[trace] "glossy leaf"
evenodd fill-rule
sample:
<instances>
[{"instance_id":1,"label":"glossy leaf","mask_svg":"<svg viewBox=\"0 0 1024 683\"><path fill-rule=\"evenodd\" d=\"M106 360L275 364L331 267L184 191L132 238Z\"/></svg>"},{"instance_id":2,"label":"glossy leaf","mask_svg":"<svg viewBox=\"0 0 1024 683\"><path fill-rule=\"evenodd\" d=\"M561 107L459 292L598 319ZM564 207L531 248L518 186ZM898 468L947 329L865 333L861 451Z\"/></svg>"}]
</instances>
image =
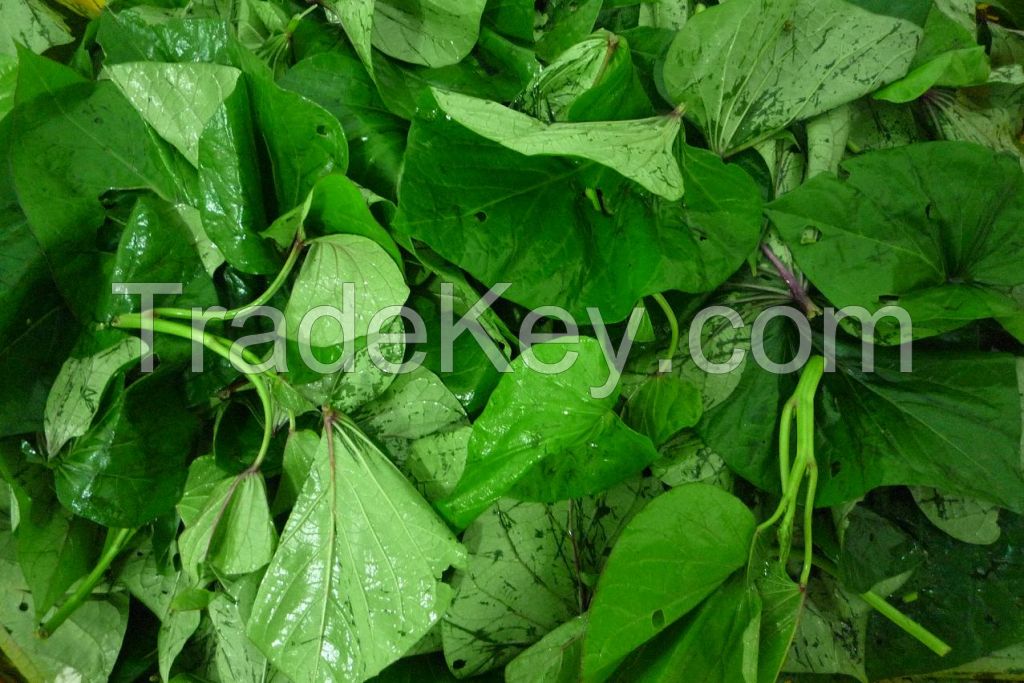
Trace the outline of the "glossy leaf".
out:
<instances>
[{"instance_id":1,"label":"glossy leaf","mask_svg":"<svg viewBox=\"0 0 1024 683\"><path fill-rule=\"evenodd\" d=\"M438 508L456 526L464 527L505 492L514 490L516 497L552 501L595 493L634 474L658 457L649 439L630 430L613 411L618 393L595 399L589 390L602 387L609 371L599 342L585 336L577 343L555 341L533 346L512 363L512 371L501 379L486 408L474 424L466 467L455 491ZM569 352L577 355L569 369L550 375L550 366L563 360Z\"/></svg>"},{"instance_id":2,"label":"glossy leaf","mask_svg":"<svg viewBox=\"0 0 1024 683\"><path fill-rule=\"evenodd\" d=\"M362 433L347 423L329 422L313 467L286 525L279 547L261 585L248 626L248 635L275 666L295 681L362 680L377 673L409 649L442 615L451 597L448 587L440 582L441 573L451 565L461 565L465 553L433 511L389 461Z\"/></svg>"},{"instance_id":3,"label":"glossy leaf","mask_svg":"<svg viewBox=\"0 0 1024 683\"><path fill-rule=\"evenodd\" d=\"M716 488L698 483L675 488L652 501L626 528L615 546L599 581L590 610L588 631L584 645L583 680L604 681L632 650L653 638L691 610L712 593L737 569L746 563L755 523L752 515L739 500Z\"/></svg>"},{"instance_id":4,"label":"glossy leaf","mask_svg":"<svg viewBox=\"0 0 1024 683\"><path fill-rule=\"evenodd\" d=\"M109 66L106 73L143 117L160 135L177 149L195 166L199 163L199 138L206 124L214 115L235 88L240 72L232 67L198 63L185 64L146 62L127 62Z\"/></svg>"},{"instance_id":5,"label":"glossy leaf","mask_svg":"<svg viewBox=\"0 0 1024 683\"><path fill-rule=\"evenodd\" d=\"M694 426L698 422L703 410L702 397L695 386L674 376L656 376L643 385L631 395L626 405L625 422L637 431L650 437L655 446L661 446L671 437L683 429Z\"/></svg>"},{"instance_id":6,"label":"glossy leaf","mask_svg":"<svg viewBox=\"0 0 1024 683\"><path fill-rule=\"evenodd\" d=\"M170 510L178 499L185 479L184 467L196 428L195 418L184 408L179 386L165 375L158 374L140 380L116 397L97 423L75 443L75 447L58 460L56 490L61 503L77 514L107 526L132 527L141 525Z\"/></svg>"}]
</instances>

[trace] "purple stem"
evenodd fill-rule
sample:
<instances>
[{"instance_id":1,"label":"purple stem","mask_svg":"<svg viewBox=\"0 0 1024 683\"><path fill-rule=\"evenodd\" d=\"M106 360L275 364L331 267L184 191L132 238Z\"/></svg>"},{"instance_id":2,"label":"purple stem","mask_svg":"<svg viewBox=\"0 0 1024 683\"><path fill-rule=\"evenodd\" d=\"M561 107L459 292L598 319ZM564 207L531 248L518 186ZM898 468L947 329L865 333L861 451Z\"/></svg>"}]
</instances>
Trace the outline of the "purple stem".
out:
<instances>
[{"instance_id":1,"label":"purple stem","mask_svg":"<svg viewBox=\"0 0 1024 683\"><path fill-rule=\"evenodd\" d=\"M788 287L793 298L800 306L806 315L817 310L816 305L812 302L807 293L791 270L775 255L768 245L762 243L761 247L762 251L776 269L779 275Z\"/></svg>"}]
</instances>

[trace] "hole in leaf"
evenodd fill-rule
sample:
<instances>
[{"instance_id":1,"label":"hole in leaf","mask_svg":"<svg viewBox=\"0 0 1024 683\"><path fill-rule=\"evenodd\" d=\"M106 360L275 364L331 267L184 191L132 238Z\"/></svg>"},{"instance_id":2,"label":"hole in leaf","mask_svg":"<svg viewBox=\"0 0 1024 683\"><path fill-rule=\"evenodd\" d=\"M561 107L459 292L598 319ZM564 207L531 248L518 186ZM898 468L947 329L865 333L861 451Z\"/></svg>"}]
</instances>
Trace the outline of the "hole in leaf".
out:
<instances>
[{"instance_id":1,"label":"hole in leaf","mask_svg":"<svg viewBox=\"0 0 1024 683\"><path fill-rule=\"evenodd\" d=\"M663 611L659 609L652 613L652 625L657 629L661 629L664 625L665 620Z\"/></svg>"},{"instance_id":2,"label":"hole in leaf","mask_svg":"<svg viewBox=\"0 0 1024 683\"><path fill-rule=\"evenodd\" d=\"M932 203L928 203L925 208L925 214L926 218L930 219L934 216L932 216L933 212L933 205Z\"/></svg>"},{"instance_id":3,"label":"hole in leaf","mask_svg":"<svg viewBox=\"0 0 1024 683\"><path fill-rule=\"evenodd\" d=\"M327 135L327 129L326 125L321 124L316 127L316 132L318 135L325 136Z\"/></svg>"},{"instance_id":4,"label":"hole in leaf","mask_svg":"<svg viewBox=\"0 0 1024 683\"><path fill-rule=\"evenodd\" d=\"M830 466L830 472L833 477L838 475L842 469L841 463L837 461L838 462L832 462Z\"/></svg>"},{"instance_id":5,"label":"hole in leaf","mask_svg":"<svg viewBox=\"0 0 1024 683\"><path fill-rule=\"evenodd\" d=\"M483 211L479 211L474 214L475 219L479 222L485 222L488 218L487 214Z\"/></svg>"},{"instance_id":6,"label":"hole in leaf","mask_svg":"<svg viewBox=\"0 0 1024 683\"><path fill-rule=\"evenodd\" d=\"M467 665L467 661L463 659L459 659L452 662L452 669L458 670L462 669Z\"/></svg>"},{"instance_id":7,"label":"hole in leaf","mask_svg":"<svg viewBox=\"0 0 1024 683\"><path fill-rule=\"evenodd\" d=\"M28 604L25 602L21 602L18 607L20 611L24 612L28 610Z\"/></svg>"}]
</instances>

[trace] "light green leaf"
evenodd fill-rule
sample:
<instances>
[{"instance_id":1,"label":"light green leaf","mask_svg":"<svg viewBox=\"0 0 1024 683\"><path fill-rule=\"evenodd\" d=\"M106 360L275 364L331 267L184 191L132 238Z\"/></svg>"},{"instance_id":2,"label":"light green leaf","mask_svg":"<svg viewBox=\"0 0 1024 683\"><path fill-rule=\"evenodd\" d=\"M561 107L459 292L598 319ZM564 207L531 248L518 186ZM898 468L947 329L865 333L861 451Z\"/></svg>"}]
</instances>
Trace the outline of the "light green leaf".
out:
<instances>
[{"instance_id":1,"label":"light green leaf","mask_svg":"<svg viewBox=\"0 0 1024 683\"><path fill-rule=\"evenodd\" d=\"M17 77L18 61L16 57L0 53L0 122L9 113L14 106L14 102Z\"/></svg>"},{"instance_id":2,"label":"light green leaf","mask_svg":"<svg viewBox=\"0 0 1024 683\"><path fill-rule=\"evenodd\" d=\"M979 85L986 83L989 77L990 71L988 56L982 45L942 53L932 60L916 68L900 80L890 84L874 94L875 98L897 103L909 102L920 97L933 87L957 87Z\"/></svg>"},{"instance_id":3,"label":"light green leaf","mask_svg":"<svg viewBox=\"0 0 1024 683\"><path fill-rule=\"evenodd\" d=\"M584 614L565 623L550 632L539 641L521 653L505 667L505 683L575 683L579 682L583 641L586 631L586 615Z\"/></svg>"},{"instance_id":4,"label":"light green leaf","mask_svg":"<svg viewBox=\"0 0 1024 683\"><path fill-rule=\"evenodd\" d=\"M54 681L104 681L108 679L120 651L128 620L128 601L124 594L111 593L85 602L57 629L46 640L36 637L37 623L31 593L14 558L14 539L7 528L0 530L0 586L5 587L0 594L0 649L6 658L29 683L50 683Z\"/></svg>"},{"instance_id":5,"label":"light green leaf","mask_svg":"<svg viewBox=\"0 0 1024 683\"><path fill-rule=\"evenodd\" d=\"M609 371L599 341L582 336L578 343L556 341L533 345L511 364L511 372L503 376L480 417L474 423L466 468L454 493L438 505L439 509L455 526L464 527L499 497L514 489L516 497L548 502L597 493L641 470L658 456L649 439L629 429L614 411L618 395L618 385L607 397L593 398L591 389L603 386ZM553 374L543 368L558 363L570 353L577 355L569 368Z\"/></svg>"},{"instance_id":6,"label":"light green leaf","mask_svg":"<svg viewBox=\"0 0 1024 683\"><path fill-rule=\"evenodd\" d=\"M235 683L264 683L267 679L267 661L245 634L245 625L238 606L227 593L218 592L208 607L208 611L216 637L215 656L214 662L220 680Z\"/></svg>"},{"instance_id":7,"label":"light green leaf","mask_svg":"<svg viewBox=\"0 0 1024 683\"><path fill-rule=\"evenodd\" d=\"M248 626L248 635L278 669L298 683L327 680L359 682L378 673L416 643L441 617L450 599L450 589L439 580L443 571L464 561L464 551L426 502L368 438L342 417L329 418L316 460L290 516L277 551L261 585Z\"/></svg>"},{"instance_id":8,"label":"light green leaf","mask_svg":"<svg viewBox=\"0 0 1024 683\"><path fill-rule=\"evenodd\" d=\"M999 507L991 503L971 497L945 494L936 489L927 487L910 487L911 492L920 509L934 525L954 538L963 542L984 545L995 543L999 538L1001 531L998 523L999 515Z\"/></svg>"},{"instance_id":9,"label":"light green leaf","mask_svg":"<svg viewBox=\"0 0 1024 683\"><path fill-rule=\"evenodd\" d=\"M433 93L440 107L457 122L475 133L526 156L566 156L582 158L604 165L633 180L653 193L672 201L683 196L683 179L673 148L681 123L681 117L673 114L631 121L616 121L548 124L494 102L434 89Z\"/></svg>"},{"instance_id":10,"label":"light green leaf","mask_svg":"<svg viewBox=\"0 0 1024 683\"><path fill-rule=\"evenodd\" d=\"M189 63L127 62L106 67L105 72L121 90L147 123L176 148L196 167L199 163L199 139L204 128L234 89L241 72L235 68L215 64Z\"/></svg>"},{"instance_id":11,"label":"light green leaf","mask_svg":"<svg viewBox=\"0 0 1024 683\"><path fill-rule=\"evenodd\" d=\"M808 120L806 125L807 145L807 165L805 178L809 179L821 173L837 174L840 162L844 159L851 127L851 108L847 105L843 105Z\"/></svg>"},{"instance_id":12,"label":"light green leaf","mask_svg":"<svg viewBox=\"0 0 1024 683\"><path fill-rule=\"evenodd\" d=\"M319 443L319 436L311 430L305 429L290 431L284 449L282 464L282 472L272 510L275 515L292 508L314 464L314 459Z\"/></svg>"},{"instance_id":13,"label":"light green leaf","mask_svg":"<svg viewBox=\"0 0 1024 683\"><path fill-rule=\"evenodd\" d=\"M651 465L652 474L668 486L673 487L688 483L705 483L730 491L733 485L733 475L720 455L707 446L696 433L687 430L665 443L659 450L661 457Z\"/></svg>"},{"instance_id":14,"label":"light green leaf","mask_svg":"<svg viewBox=\"0 0 1024 683\"><path fill-rule=\"evenodd\" d=\"M87 431L99 407L100 400L110 379L124 367L136 361L150 349L140 338L116 332L112 345L103 344L103 348L88 350L85 355L73 355L65 361L48 395L44 420L44 427L48 452L52 457L71 439L82 435Z\"/></svg>"},{"instance_id":15,"label":"light green leaf","mask_svg":"<svg viewBox=\"0 0 1024 683\"><path fill-rule=\"evenodd\" d=\"M372 40L374 17L374 10L375 0L326 0L324 6L328 19L342 26L352 45L367 71L373 76Z\"/></svg>"},{"instance_id":16,"label":"light green leaf","mask_svg":"<svg viewBox=\"0 0 1024 683\"><path fill-rule=\"evenodd\" d=\"M261 473L247 470L235 476L218 468L214 456L204 456L191 463L186 490L178 509L186 526L178 541L183 569L192 581L198 583L203 575L201 565L208 563L214 568L227 575L245 574L266 566L273 554L276 536L267 502L265 486Z\"/></svg>"},{"instance_id":17,"label":"light green leaf","mask_svg":"<svg viewBox=\"0 0 1024 683\"><path fill-rule=\"evenodd\" d=\"M432 67L440 67L455 64L463 59L477 42L480 20L487 0L376 0L374 6L372 45L389 56L411 63Z\"/></svg>"},{"instance_id":18,"label":"light green leaf","mask_svg":"<svg viewBox=\"0 0 1024 683\"><path fill-rule=\"evenodd\" d=\"M40 0L24 0L16 2L4 2L0 9L0 54L12 56L16 55L16 43L24 45L33 52L41 53L54 46L72 42L73 37L60 14Z\"/></svg>"},{"instance_id":19,"label":"light green leaf","mask_svg":"<svg viewBox=\"0 0 1024 683\"><path fill-rule=\"evenodd\" d=\"M459 677L469 677L504 665L524 648L564 622L579 614L578 576L572 553L570 531L567 527L571 512L569 502L550 506L504 499L495 504L467 528L462 540L470 554L467 569L458 573L453 583L455 597L441 624L446 659Z\"/></svg>"},{"instance_id":20,"label":"light green leaf","mask_svg":"<svg viewBox=\"0 0 1024 683\"><path fill-rule=\"evenodd\" d=\"M906 18L877 13L842 0L731 0L695 14L678 33L665 58L663 75L665 88L672 102L686 106L686 115L704 131L711 148L723 156L739 151L799 120L805 119L856 99L906 74L922 34L921 26Z\"/></svg>"},{"instance_id":21,"label":"light green leaf","mask_svg":"<svg viewBox=\"0 0 1024 683\"><path fill-rule=\"evenodd\" d=\"M735 571L746 564L755 525L754 517L740 501L720 489L701 484L691 484L676 488L653 500L628 525L614 547L599 581L590 609L590 622L584 646L583 681L601 681L607 678L630 652L655 636L698 605Z\"/></svg>"},{"instance_id":22,"label":"light green leaf","mask_svg":"<svg viewBox=\"0 0 1024 683\"><path fill-rule=\"evenodd\" d=\"M766 575L758 577L755 584L761 600L760 638L757 661L757 683L776 683L792 645L797 627L803 611L806 591L790 578L785 568L777 563L767 569Z\"/></svg>"},{"instance_id":23,"label":"light green leaf","mask_svg":"<svg viewBox=\"0 0 1024 683\"><path fill-rule=\"evenodd\" d=\"M285 322L290 338L299 339L302 320L313 309L320 306L329 306L352 318L352 330L346 330L335 317L323 317L309 330L308 341L315 347L325 348L354 341L367 335L370 321L377 312L387 307L402 305L408 297L409 291L401 271L387 252L373 241L363 236L339 234L311 240L311 246L293 287L285 312ZM346 288L352 292L351 300L345 296Z\"/></svg>"}]
</instances>

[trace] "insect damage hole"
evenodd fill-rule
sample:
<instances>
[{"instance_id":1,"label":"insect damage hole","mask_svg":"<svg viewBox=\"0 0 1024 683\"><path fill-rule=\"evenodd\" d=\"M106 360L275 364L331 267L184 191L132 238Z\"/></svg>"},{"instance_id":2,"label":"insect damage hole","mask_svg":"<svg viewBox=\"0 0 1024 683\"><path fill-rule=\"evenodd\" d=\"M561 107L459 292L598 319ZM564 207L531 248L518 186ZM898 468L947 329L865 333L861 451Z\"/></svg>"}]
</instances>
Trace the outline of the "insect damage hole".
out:
<instances>
[{"instance_id":1,"label":"insect damage hole","mask_svg":"<svg viewBox=\"0 0 1024 683\"><path fill-rule=\"evenodd\" d=\"M664 626L665 620L663 611L660 609L653 612L651 618L652 624L655 629L660 629Z\"/></svg>"}]
</instances>

